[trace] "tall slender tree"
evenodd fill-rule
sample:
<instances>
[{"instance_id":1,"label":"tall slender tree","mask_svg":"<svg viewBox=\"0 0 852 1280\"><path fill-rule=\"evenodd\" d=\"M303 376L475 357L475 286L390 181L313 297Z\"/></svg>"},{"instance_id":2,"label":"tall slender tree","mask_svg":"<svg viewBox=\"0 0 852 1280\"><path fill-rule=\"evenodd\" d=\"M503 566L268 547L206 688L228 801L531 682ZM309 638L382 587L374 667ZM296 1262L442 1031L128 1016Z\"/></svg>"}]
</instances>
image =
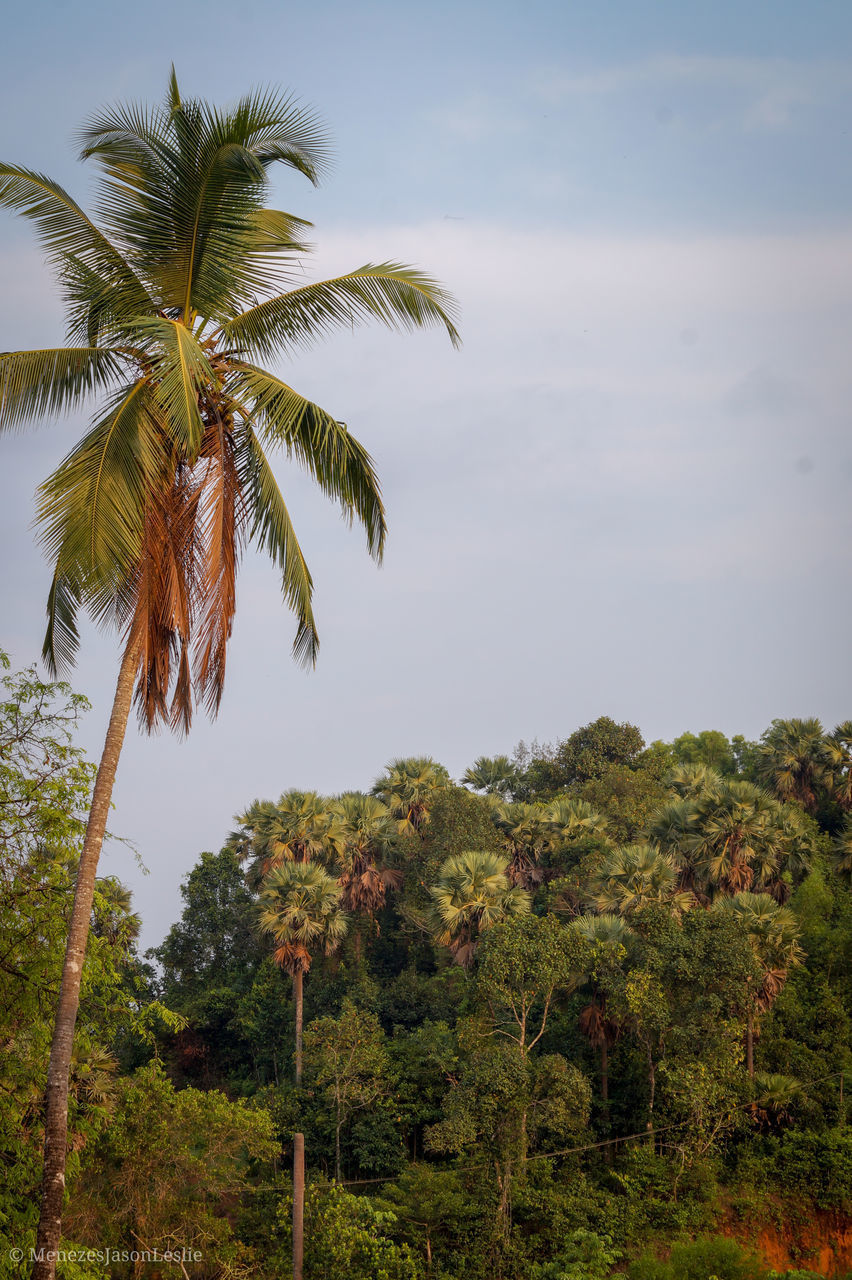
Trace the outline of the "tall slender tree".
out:
<instances>
[{"instance_id":1,"label":"tall slender tree","mask_svg":"<svg viewBox=\"0 0 852 1280\"><path fill-rule=\"evenodd\" d=\"M342 423L255 361L291 353L331 329L375 318L392 327L442 326L456 343L450 299L433 280L410 268L388 262L282 292L306 250L304 221L267 206L270 167L280 161L316 182L327 157L325 133L310 113L269 90L252 93L227 110L181 96L174 71L160 107L116 106L95 117L83 131L82 157L96 160L102 180L94 219L61 186L36 171L0 163L0 204L30 218L57 274L68 314L68 347L0 354L0 430L79 408L88 398L100 399L90 429L40 489L37 511L44 545L53 565L44 653L51 668L72 663L79 641L77 615L81 607L122 634L122 658L79 871L48 1077L43 1192L34 1277L46 1280L54 1275L65 1181L68 1075L97 864L134 689L143 724L188 729L196 698L214 715L221 700L240 554L251 541L281 569L284 598L297 615L296 658L311 663L317 658L318 636L311 605L312 580L265 449L282 448L366 533L369 552L380 559L386 526L378 483L369 455Z\"/></svg>"},{"instance_id":2,"label":"tall slender tree","mask_svg":"<svg viewBox=\"0 0 852 1280\"><path fill-rule=\"evenodd\" d=\"M271 935L275 942L275 961L292 976L295 1019L295 1083L301 1085L303 1058L303 981L311 966L313 956L320 948L330 955L347 933L348 919L341 907L341 890L334 878L320 866L304 861L287 861L273 869L265 879L259 898L261 932ZM294 1133L293 1274L293 1280L302 1280L305 1177L304 1150L304 1133Z\"/></svg>"}]
</instances>

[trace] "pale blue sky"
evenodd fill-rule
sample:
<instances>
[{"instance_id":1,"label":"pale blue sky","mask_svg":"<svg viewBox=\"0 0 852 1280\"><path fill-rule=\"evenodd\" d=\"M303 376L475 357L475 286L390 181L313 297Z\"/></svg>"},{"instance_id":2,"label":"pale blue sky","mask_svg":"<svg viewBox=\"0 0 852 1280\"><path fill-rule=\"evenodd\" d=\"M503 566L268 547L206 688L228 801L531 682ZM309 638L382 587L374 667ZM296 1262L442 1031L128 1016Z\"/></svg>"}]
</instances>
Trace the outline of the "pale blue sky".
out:
<instances>
[{"instance_id":1,"label":"pale blue sky","mask_svg":"<svg viewBox=\"0 0 852 1280\"><path fill-rule=\"evenodd\" d=\"M91 176L74 159L73 130L107 101L160 96L173 59L185 92L226 99L259 82L286 86L325 117L335 141L336 164L322 190L285 174L275 194L282 205L313 221L323 273L389 257L416 262L442 277L460 298L464 347L456 354L437 336L342 335L306 355L287 376L350 425L376 456L391 519L387 564L377 572L354 535L296 477L282 472L316 580L323 648L317 673L306 677L287 658L292 627L277 598L274 573L251 559L244 567L225 703L218 724L198 723L187 743L129 733L112 827L136 840L152 875L143 881L120 847L103 864L133 883L150 942L179 914L176 886L201 849L218 847L241 806L295 784L330 790L367 785L391 755L431 751L458 775L476 754L509 750L520 737L556 738L602 713L639 723L648 739L711 726L756 737L775 715L818 714L831 724L849 717L850 349L852 314L852 8L844 3L607 3L291 5L203 3L85 3L20 6L4 28L4 78L0 86L0 157L47 171L84 196ZM29 532L34 486L69 446L79 423L2 440L3 642L21 664L38 654L48 577ZM28 226L0 214L0 350L60 340L63 320ZM74 683L96 704L83 735L93 755L99 750L115 669L115 641L90 634Z\"/></svg>"}]
</instances>

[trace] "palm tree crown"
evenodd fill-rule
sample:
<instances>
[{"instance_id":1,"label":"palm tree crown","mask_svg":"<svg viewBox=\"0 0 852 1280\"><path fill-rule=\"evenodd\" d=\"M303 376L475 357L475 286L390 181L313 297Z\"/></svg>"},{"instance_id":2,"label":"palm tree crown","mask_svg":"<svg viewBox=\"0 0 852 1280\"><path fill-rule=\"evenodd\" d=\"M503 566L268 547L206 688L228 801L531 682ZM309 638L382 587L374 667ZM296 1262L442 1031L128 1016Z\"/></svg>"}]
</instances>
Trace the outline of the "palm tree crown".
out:
<instances>
[{"instance_id":1,"label":"palm tree crown","mask_svg":"<svg viewBox=\"0 0 852 1280\"><path fill-rule=\"evenodd\" d=\"M326 157L325 135L312 115L276 93L254 92L228 111L181 97L173 71L166 101L156 109L116 106L91 121L83 134L83 158L94 158L102 172L95 222L58 184L31 170L0 164L0 202L32 220L58 274L69 317L69 347L0 354L0 428L74 408L91 395L102 401L89 430L40 489L38 515L43 543L54 567L44 654L51 666L70 664L78 645L77 612L84 604L99 622L117 622L139 655L137 700L144 723L188 728L196 697L214 714L222 696L226 652L235 606L235 577L241 553L249 542L268 553L281 571L284 597L299 619L293 651L300 660L314 662L318 647L311 578L265 449L282 448L366 533L369 553L381 558L386 520L370 456L342 423L255 362L292 351L333 328L375 318L394 328L438 324L457 342L450 297L430 278L399 264L368 265L336 279L293 287L308 223L267 206L270 166L280 161L316 182Z\"/></svg>"},{"instance_id":2,"label":"palm tree crown","mask_svg":"<svg viewBox=\"0 0 852 1280\"><path fill-rule=\"evenodd\" d=\"M503 861L497 854L485 851L468 851L448 858L441 867L437 883L431 888L433 933L439 943L450 948L456 960L467 968L472 965L478 938L481 932L510 917L527 914L530 910L530 896L522 887L510 886Z\"/></svg>"},{"instance_id":3,"label":"palm tree crown","mask_svg":"<svg viewBox=\"0 0 852 1280\"><path fill-rule=\"evenodd\" d=\"M335 879L319 865L292 862L279 865L266 877L258 901L260 911L259 924L261 931L272 936L276 944L275 959L289 974L306 973L311 968L312 955L316 949L332 952L347 933L348 920L341 906L341 890Z\"/></svg>"}]
</instances>

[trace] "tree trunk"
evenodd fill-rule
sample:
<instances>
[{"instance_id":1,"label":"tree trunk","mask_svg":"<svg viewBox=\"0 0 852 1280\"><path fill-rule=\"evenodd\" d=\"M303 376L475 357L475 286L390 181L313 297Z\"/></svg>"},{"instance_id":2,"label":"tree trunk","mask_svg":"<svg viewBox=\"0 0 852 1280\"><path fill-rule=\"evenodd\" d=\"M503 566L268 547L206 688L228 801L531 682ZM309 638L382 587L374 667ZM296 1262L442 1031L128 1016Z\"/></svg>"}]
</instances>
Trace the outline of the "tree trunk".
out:
<instances>
[{"instance_id":1,"label":"tree trunk","mask_svg":"<svg viewBox=\"0 0 852 1280\"><path fill-rule=\"evenodd\" d=\"M341 1134L342 1120L338 1111L335 1133L335 1176L338 1183L341 1181Z\"/></svg>"},{"instance_id":2,"label":"tree trunk","mask_svg":"<svg viewBox=\"0 0 852 1280\"><path fill-rule=\"evenodd\" d=\"M655 1140L653 1119L655 1096L655 1067L651 1050L650 1045L647 1048L647 1063L649 1079L649 1115L646 1128L649 1134L651 1147L655 1147Z\"/></svg>"},{"instance_id":3,"label":"tree trunk","mask_svg":"<svg viewBox=\"0 0 852 1280\"><path fill-rule=\"evenodd\" d=\"M36 1242L36 1259L32 1273L33 1280L54 1280L56 1252L60 1242L66 1166L69 1077L82 973L90 925L97 868L110 808L113 787L130 711L139 652L138 644L129 640L122 659L103 751L96 777L83 847L77 874L74 899L49 1062L45 1100L45 1141L40 1213Z\"/></svg>"},{"instance_id":4,"label":"tree trunk","mask_svg":"<svg viewBox=\"0 0 852 1280\"><path fill-rule=\"evenodd\" d=\"M606 1126L606 1134L608 1138L610 1131L609 1118L609 1110L608 1087L609 1078L608 1065L608 1049L605 1034L601 1047L601 1067L600 1071L601 1081L601 1095L602 1105ZM604 1161L608 1165L612 1165L612 1147L608 1145L603 1148Z\"/></svg>"},{"instance_id":5,"label":"tree trunk","mask_svg":"<svg viewBox=\"0 0 852 1280\"><path fill-rule=\"evenodd\" d=\"M304 1157L304 1133L295 1133L294 1138L294 1163L293 1182L294 1188L293 1211L293 1280L302 1280L304 1241L305 1158ZM297 1087L301 1084L302 1072L303 981L303 972L299 970L293 974L293 986L295 1009L295 1080Z\"/></svg>"},{"instance_id":6,"label":"tree trunk","mask_svg":"<svg viewBox=\"0 0 852 1280\"><path fill-rule=\"evenodd\" d=\"M302 1036L303 1014L303 974L300 970L293 974L293 986L295 1009L295 1081L297 1086L301 1083L302 1073Z\"/></svg>"},{"instance_id":7,"label":"tree trunk","mask_svg":"<svg viewBox=\"0 0 852 1280\"><path fill-rule=\"evenodd\" d=\"M294 1136L294 1188L293 1211L293 1280L302 1280L303 1268L304 1238L305 1161L304 1156L304 1135L297 1132Z\"/></svg>"}]
</instances>

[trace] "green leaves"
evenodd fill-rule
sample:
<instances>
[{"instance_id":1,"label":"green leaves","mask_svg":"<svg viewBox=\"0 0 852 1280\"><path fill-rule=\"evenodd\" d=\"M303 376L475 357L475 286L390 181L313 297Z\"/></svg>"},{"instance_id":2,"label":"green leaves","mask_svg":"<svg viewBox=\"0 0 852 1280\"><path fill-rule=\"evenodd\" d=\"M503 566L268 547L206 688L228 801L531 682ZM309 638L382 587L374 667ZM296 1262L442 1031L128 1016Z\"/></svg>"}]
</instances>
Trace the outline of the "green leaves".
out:
<instances>
[{"instance_id":1,"label":"green leaves","mask_svg":"<svg viewBox=\"0 0 852 1280\"><path fill-rule=\"evenodd\" d=\"M251 429L246 427L244 453L241 470L245 496L254 518L248 535L261 550L267 553L281 572L284 598L297 617L298 625L293 645L293 655L302 665L314 665L318 656L319 638L312 608L313 581L294 529L287 507L271 468Z\"/></svg>"},{"instance_id":2,"label":"green leaves","mask_svg":"<svg viewBox=\"0 0 852 1280\"><path fill-rule=\"evenodd\" d=\"M225 324L223 330L226 340L235 347L266 357L322 337L339 327L353 327L368 320L378 320L389 328L402 330L427 327L443 327L456 348L461 342L454 321L455 305L451 295L431 278L409 266L388 262L380 265L367 264L355 271L334 279L307 285L262 303Z\"/></svg>"},{"instance_id":3,"label":"green leaves","mask_svg":"<svg viewBox=\"0 0 852 1280\"><path fill-rule=\"evenodd\" d=\"M0 431L20 426L32 419L43 415L64 413L78 409L87 396L106 388L123 372L123 362L119 354L111 350L93 347L47 349L0 354Z\"/></svg>"},{"instance_id":4,"label":"green leaves","mask_svg":"<svg viewBox=\"0 0 852 1280\"><path fill-rule=\"evenodd\" d=\"M341 423L274 375L247 363L232 361L234 374L227 388L242 412L255 424L258 437L266 444L281 445L303 466L326 495L339 502L343 514L351 522L356 516L366 530L368 550L377 560L381 559L386 532L386 527L379 483L369 454Z\"/></svg>"}]
</instances>

